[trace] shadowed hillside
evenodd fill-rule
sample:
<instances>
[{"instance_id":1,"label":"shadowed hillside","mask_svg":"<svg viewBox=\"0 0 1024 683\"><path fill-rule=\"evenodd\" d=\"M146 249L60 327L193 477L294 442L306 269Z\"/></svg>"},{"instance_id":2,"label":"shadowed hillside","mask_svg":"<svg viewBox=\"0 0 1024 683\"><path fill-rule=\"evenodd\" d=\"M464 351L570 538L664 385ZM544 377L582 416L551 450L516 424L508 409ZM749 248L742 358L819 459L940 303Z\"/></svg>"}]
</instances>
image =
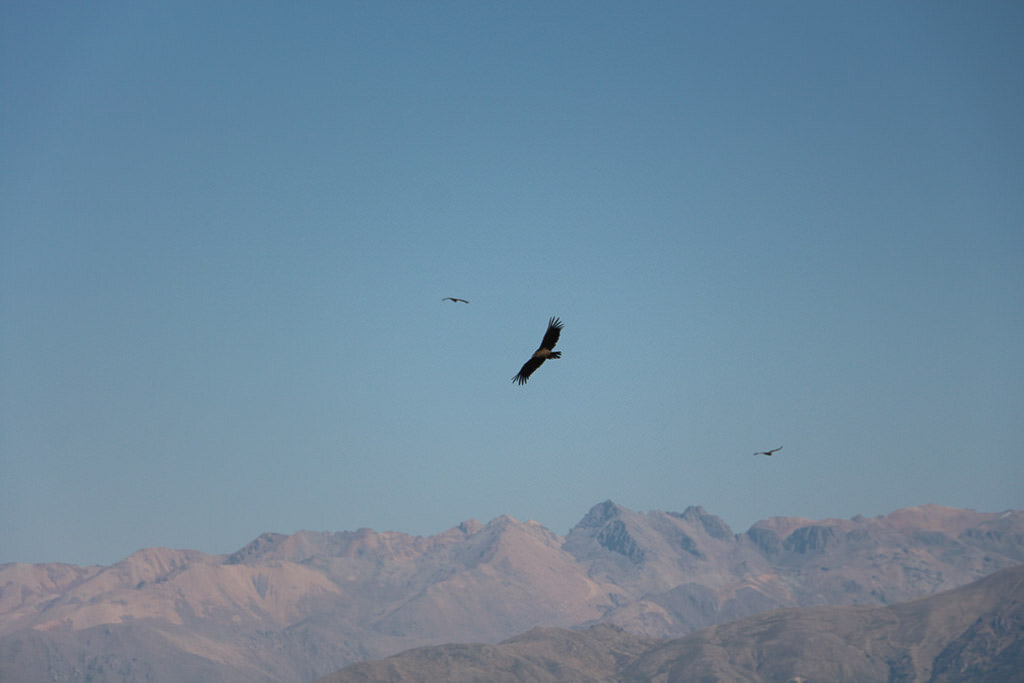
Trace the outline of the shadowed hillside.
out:
<instances>
[{"instance_id":1,"label":"shadowed hillside","mask_svg":"<svg viewBox=\"0 0 1024 683\"><path fill-rule=\"evenodd\" d=\"M777 681L923 681L952 683L953 681L1024 681L1024 566L1018 566L952 591L898 605L881 607L817 607L774 611L703 630L679 639L657 642L603 624L581 632L558 629L537 629L495 645L446 645L412 650L384 660L356 664L323 679L318 683L424 683L435 681L551 682L746 681L751 683Z\"/></svg>"}]
</instances>

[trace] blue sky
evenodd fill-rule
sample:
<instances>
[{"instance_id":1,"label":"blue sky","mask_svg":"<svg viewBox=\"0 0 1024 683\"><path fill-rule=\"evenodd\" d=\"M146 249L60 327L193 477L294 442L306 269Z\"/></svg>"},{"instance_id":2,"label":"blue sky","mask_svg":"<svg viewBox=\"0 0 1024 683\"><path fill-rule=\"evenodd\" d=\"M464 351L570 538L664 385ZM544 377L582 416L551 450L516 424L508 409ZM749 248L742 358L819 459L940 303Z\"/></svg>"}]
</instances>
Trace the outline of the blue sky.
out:
<instances>
[{"instance_id":1,"label":"blue sky","mask_svg":"<svg viewBox=\"0 0 1024 683\"><path fill-rule=\"evenodd\" d=\"M262 532L369 528L425 535L506 513L564 534L596 503L610 498L637 511L703 505L739 531L767 516L848 517L931 503L993 511L1024 506L1024 12L1021 3L606 3L602 2L88 3L6 2L0 8L0 533L0 561L112 563L139 548L159 545L230 553ZM563 318L562 359L546 363L523 388L509 381L538 344L550 315ZM751 453L783 445L770 460Z\"/></svg>"}]
</instances>

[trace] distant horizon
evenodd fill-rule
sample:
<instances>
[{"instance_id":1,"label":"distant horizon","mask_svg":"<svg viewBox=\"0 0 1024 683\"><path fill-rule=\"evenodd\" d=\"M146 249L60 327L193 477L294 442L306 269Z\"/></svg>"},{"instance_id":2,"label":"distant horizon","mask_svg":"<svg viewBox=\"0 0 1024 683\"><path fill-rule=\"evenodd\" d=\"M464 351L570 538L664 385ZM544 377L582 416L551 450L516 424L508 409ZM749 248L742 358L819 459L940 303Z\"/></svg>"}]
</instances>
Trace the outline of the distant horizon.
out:
<instances>
[{"instance_id":1,"label":"distant horizon","mask_svg":"<svg viewBox=\"0 0 1024 683\"><path fill-rule=\"evenodd\" d=\"M952 642L977 667L977 653L1001 651L999 670L1011 670L1024 603L1007 599L1007 590L1024 592L1024 512L986 513L931 504L896 510L882 517L843 519L770 518L744 533L732 533L721 518L700 504L681 509L637 511L608 499L594 504L566 537L535 521L502 515L485 524L475 520L427 538L371 529L341 532L311 531L260 536L231 555L167 548L142 549L113 566L0 565L4 597L0 617L0 679L45 680L85 676L99 682L209 680L237 683L316 680L354 663L442 644L456 648L437 656L428 651L422 665L390 667L380 681L406 670L410 679L452 680L433 665L455 662L469 671L512 670L531 680L564 680L577 670L584 679L650 679L653 674L624 671L615 634L633 633L641 643L685 637L714 626L709 644L716 654L727 641L735 646L732 666L712 668L726 677L757 659L761 674L774 679L786 657L750 656L764 642L796 650L820 664L822 647L831 650L826 669L794 668L791 675L884 680L894 672L906 674L911 658L918 670L963 671ZM537 649L519 665L488 644L533 642L559 628L577 636L599 622L614 628L588 645L575 638ZM783 614L814 639L782 637L775 629ZM735 636L747 617L759 620L739 641ZM477 643L482 657L474 662L471 649L457 644ZM951 597L940 605L922 601L941 594ZM864 645L861 656L850 650L853 640ZM976 647L964 647L964 636L975 636Z\"/></svg>"},{"instance_id":2,"label":"distant horizon","mask_svg":"<svg viewBox=\"0 0 1024 683\"><path fill-rule=\"evenodd\" d=\"M327 529L303 528L288 532L265 529L237 547L226 551L211 551L188 546L144 545L111 562L99 563L83 563L59 560L33 562L17 560L5 560L1 564L29 564L33 565L58 564L86 567L91 566L111 566L141 551L161 549L196 552L211 556L230 556L265 535L280 535L288 537L306 532L330 534L353 533L368 531L379 534L394 533L416 538L430 538L460 527L468 522L476 522L484 527L503 517L508 517L522 524L536 523L562 537L567 536L593 508L609 502L641 515L657 512L670 513L683 513L690 508L702 508L711 515L721 518L735 535L743 534L761 522L776 519L784 519L814 522L841 521L854 521L858 518L877 519L902 511L931 507L971 512L983 515L1003 515L1014 512L1024 512L1024 509L1014 508L989 511L931 503L900 507L887 512L869 515L858 513L848 517L835 516L814 518L786 515L773 515L760 518L743 527L736 527L705 505L695 504L685 506L680 509L657 509L637 510L618 503L611 499L605 499L594 504L581 515L578 521L564 532L559 532L543 522L533 518L521 518L505 513L484 520L474 517L469 517L447 527L431 533L412 533L393 528L383 529L365 526L347 529Z\"/></svg>"}]
</instances>

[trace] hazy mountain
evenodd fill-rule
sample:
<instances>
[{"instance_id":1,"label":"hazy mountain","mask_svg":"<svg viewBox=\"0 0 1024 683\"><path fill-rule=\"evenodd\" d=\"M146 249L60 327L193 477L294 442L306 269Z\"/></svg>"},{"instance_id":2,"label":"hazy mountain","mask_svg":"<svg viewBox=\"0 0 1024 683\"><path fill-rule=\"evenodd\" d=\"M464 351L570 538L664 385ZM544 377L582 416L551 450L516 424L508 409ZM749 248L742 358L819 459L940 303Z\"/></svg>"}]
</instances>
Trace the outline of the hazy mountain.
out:
<instances>
[{"instance_id":1,"label":"hazy mountain","mask_svg":"<svg viewBox=\"0 0 1024 683\"><path fill-rule=\"evenodd\" d=\"M584 627L600 623L614 624L640 636L668 638L774 608L834 604L890 604L962 585L1024 560L1024 512L984 513L928 505L880 517L845 520L768 519L739 534L698 506L677 512L636 513L608 501L595 506L564 538L537 524L502 516L485 525L472 520L427 539L394 532L300 532L292 535L264 534L230 556L161 548L142 550L109 567L10 564L0 566L0 680L309 681L354 662L383 657L418 646L460 641L495 642L536 627Z\"/></svg>"},{"instance_id":2,"label":"hazy mountain","mask_svg":"<svg viewBox=\"0 0 1024 683\"><path fill-rule=\"evenodd\" d=\"M567 683L616 680L617 672L663 641L632 634L612 625L600 624L583 630L537 627L523 634L495 645L482 643L450 644L413 649L385 659L355 664L323 678L317 683L381 682L410 683L414 682L431 683L439 681L505 683L528 681L532 683Z\"/></svg>"},{"instance_id":3,"label":"hazy mountain","mask_svg":"<svg viewBox=\"0 0 1024 683\"><path fill-rule=\"evenodd\" d=\"M1024 681L1024 565L1007 569L966 586L929 597L891 606L819 607L778 610L712 627L667 642L638 636L612 626L600 625L581 631L537 628L499 644L442 645L411 650L387 659L356 664L324 678L318 683L425 683L435 681L546 682L749 681L876 681L993 682Z\"/></svg>"},{"instance_id":4,"label":"hazy mountain","mask_svg":"<svg viewBox=\"0 0 1024 683\"><path fill-rule=\"evenodd\" d=\"M882 517L816 521L781 517L758 522L743 534L734 535L721 519L693 506L681 514L670 512L635 513L608 501L594 507L567 537L563 547L588 568L588 575L619 585L618 603L600 619L620 625L630 631L660 637L678 635L697 628L780 607L851 604L890 604L962 585L1004 567L1024 561L1024 514L1018 511L989 515L932 505L901 510Z\"/></svg>"}]
</instances>

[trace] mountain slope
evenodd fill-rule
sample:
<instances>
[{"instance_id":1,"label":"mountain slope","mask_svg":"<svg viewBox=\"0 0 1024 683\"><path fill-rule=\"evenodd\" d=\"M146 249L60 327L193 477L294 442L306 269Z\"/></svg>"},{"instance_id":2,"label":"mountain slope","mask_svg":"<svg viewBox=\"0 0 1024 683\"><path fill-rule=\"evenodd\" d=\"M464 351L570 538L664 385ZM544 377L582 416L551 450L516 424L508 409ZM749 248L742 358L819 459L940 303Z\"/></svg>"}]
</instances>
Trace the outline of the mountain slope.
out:
<instances>
[{"instance_id":1,"label":"mountain slope","mask_svg":"<svg viewBox=\"0 0 1024 683\"><path fill-rule=\"evenodd\" d=\"M537 524L502 516L485 525L473 519L429 538L366 529L336 533L304 531L289 535L267 533L228 556L162 548L142 550L109 567L13 564L0 566L0 679L89 677L92 681L177 680L192 670L197 680L250 681L311 680L349 664L420 646L459 641L498 641L537 626L574 627L608 623L647 637L668 638L775 608L832 604L889 604L961 585L1024 560L1024 512L986 513L931 506L902 510L881 517L818 521L778 517L757 523L746 532L735 535L723 521L698 506L680 512L637 513L607 501L593 507L564 538ZM965 648L959 658L968 665L973 651Z\"/></svg>"},{"instance_id":2,"label":"mountain slope","mask_svg":"<svg viewBox=\"0 0 1024 683\"><path fill-rule=\"evenodd\" d=\"M1024 561L1024 513L1016 511L989 515L932 505L901 510L882 517L816 521L781 517L758 522L743 534L733 535L724 522L697 506L680 513L654 511L643 515L607 501L594 507L568 535L564 546L592 575L619 586L618 602L601 618L633 632L666 638L698 628L776 608L795 606L893 603L960 586L1001 568Z\"/></svg>"},{"instance_id":3,"label":"mountain slope","mask_svg":"<svg viewBox=\"0 0 1024 683\"><path fill-rule=\"evenodd\" d=\"M429 681L614 681L627 682L668 681L792 681L815 680L846 681L1024 681L1021 654L1024 647L1024 566L1017 566L963 587L926 598L893 606L821 607L780 610L705 629L680 639L657 642L604 624L582 632L539 628L496 645L448 645L416 649L382 660L353 665L322 679L319 683L425 683Z\"/></svg>"},{"instance_id":4,"label":"mountain slope","mask_svg":"<svg viewBox=\"0 0 1024 683\"><path fill-rule=\"evenodd\" d=\"M479 643L442 645L415 649L386 659L356 664L321 679L319 683L346 683L350 681L418 683L477 681L500 683L523 681L538 683L564 683L613 680L614 672L625 662L629 662L660 641L631 634L612 625L599 625L583 631L539 627L496 645Z\"/></svg>"}]
</instances>

